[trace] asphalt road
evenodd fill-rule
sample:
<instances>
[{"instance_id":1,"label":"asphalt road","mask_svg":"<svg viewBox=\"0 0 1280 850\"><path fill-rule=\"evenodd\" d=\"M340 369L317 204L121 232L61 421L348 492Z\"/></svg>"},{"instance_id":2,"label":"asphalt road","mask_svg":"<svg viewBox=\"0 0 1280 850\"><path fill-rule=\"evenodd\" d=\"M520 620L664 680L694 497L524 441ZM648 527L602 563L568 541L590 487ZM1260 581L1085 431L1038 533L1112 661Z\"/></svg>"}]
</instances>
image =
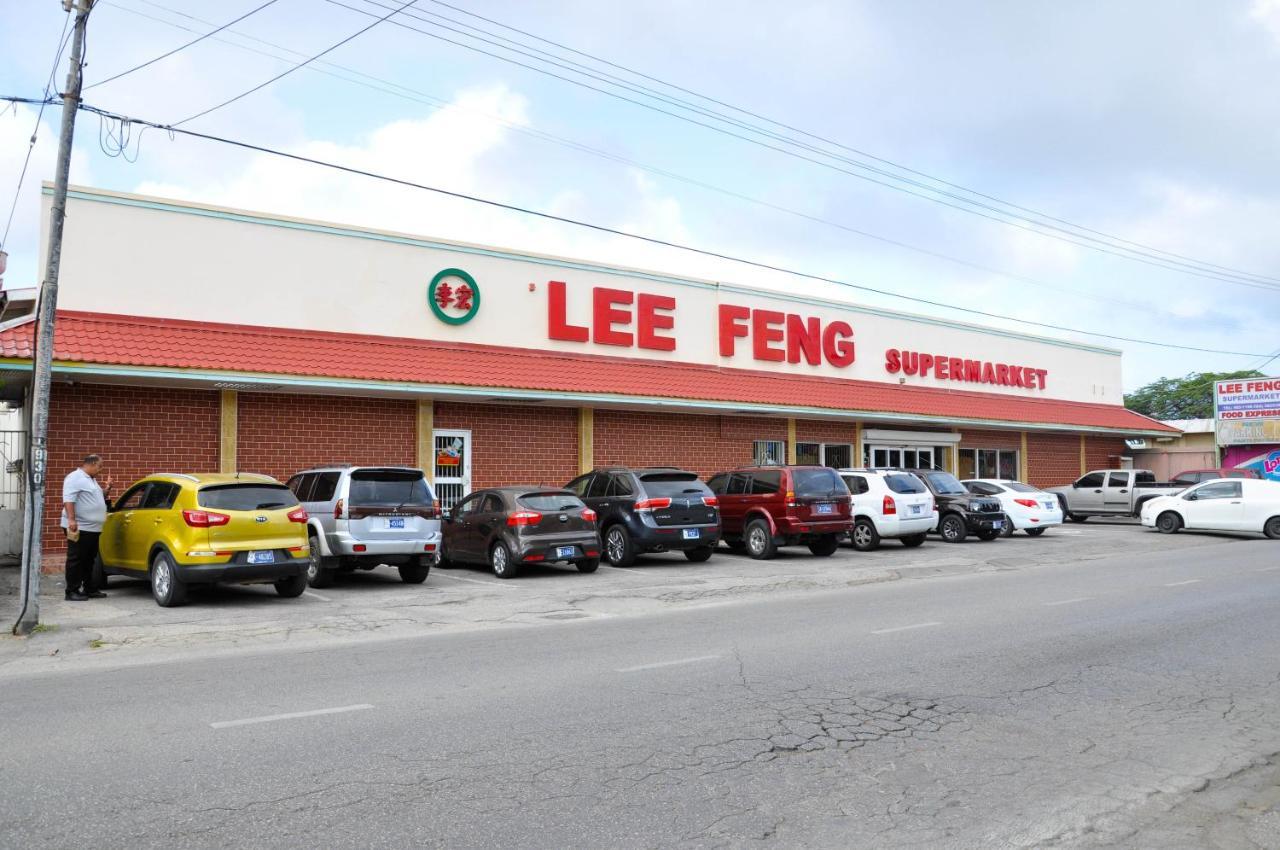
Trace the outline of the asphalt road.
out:
<instances>
[{"instance_id":1,"label":"asphalt road","mask_svg":"<svg viewBox=\"0 0 1280 850\"><path fill-rule=\"evenodd\" d=\"M1216 542L1185 551L790 595L644 616L571 620L548 626L434 635L408 640L13 678L0 684L0 845L7 847L699 847L768 844L785 847L1278 846L1274 808L1280 729L1280 546L1260 540Z\"/></svg>"}]
</instances>

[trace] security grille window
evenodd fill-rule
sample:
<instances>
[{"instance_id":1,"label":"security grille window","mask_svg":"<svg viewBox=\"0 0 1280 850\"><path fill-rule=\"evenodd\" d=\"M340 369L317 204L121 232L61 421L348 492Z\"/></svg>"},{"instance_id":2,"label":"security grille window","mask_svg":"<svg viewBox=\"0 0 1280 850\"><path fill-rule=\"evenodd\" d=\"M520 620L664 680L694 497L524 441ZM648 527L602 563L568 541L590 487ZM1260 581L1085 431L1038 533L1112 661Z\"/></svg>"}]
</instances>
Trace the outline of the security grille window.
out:
<instances>
[{"instance_id":1,"label":"security grille window","mask_svg":"<svg viewBox=\"0 0 1280 850\"><path fill-rule=\"evenodd\" d=\"M959 472L961 478L1016 479L1018 475L1018 452L1013 450L981 449L959 449Z\"/></svg>"},{"instance_id":2,"label":"security grille window","mask_svg":"<svg viewBox=\"0 0 1280 850\"><path fill-rule=\"evenodd\" d=\"M821 461L821 445L817 443L798 442L796 448L796 463L803 465L818 465Z\"/></svg>"},{"instance_id":3,"label":"security grille window","mask_svg":"<svg viewBox=\"0 0 1280 850\"><path fill-rule=\"evenodd\" d=\"M819 465L831 467L837 469L852 467L853 449L851 444L843 443L813 443L797 442L796 463L800 465Z\"/></svg>"},{"instance_id":4,"label":"security grille window","mask_svg":"<svg viewBox=\"0 0 1280 850\"><path fill-rule=\"evenodd\" d=\"M785 442L772 440L758 440L753 442L753 455L755 464L782 464L785 458Z\"/></svg>"}]
</instances>

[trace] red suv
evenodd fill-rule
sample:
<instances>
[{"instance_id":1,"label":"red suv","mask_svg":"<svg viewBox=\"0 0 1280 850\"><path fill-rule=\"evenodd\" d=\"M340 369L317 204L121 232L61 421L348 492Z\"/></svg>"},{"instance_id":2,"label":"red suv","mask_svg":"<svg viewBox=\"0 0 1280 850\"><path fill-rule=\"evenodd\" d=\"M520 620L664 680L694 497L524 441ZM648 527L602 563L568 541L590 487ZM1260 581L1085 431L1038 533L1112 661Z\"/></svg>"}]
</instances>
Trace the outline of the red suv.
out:
<instances>
[{"instance_id":1,"label":"red suv","mask_svg":"<svg viewBox=\"0 0 1280 850\"><path fill-rule=\"evenodd\" d=\"M838 474L826 466L772 466L749 467L718 474L709 479L708 486L718 498L724 540L734 550L745 548L750 556L757 559L773 558L779 545L806 544L814 555L828 556L836 552L840 541L853 527L850 492Z\"/></svg>"}]
</instances>

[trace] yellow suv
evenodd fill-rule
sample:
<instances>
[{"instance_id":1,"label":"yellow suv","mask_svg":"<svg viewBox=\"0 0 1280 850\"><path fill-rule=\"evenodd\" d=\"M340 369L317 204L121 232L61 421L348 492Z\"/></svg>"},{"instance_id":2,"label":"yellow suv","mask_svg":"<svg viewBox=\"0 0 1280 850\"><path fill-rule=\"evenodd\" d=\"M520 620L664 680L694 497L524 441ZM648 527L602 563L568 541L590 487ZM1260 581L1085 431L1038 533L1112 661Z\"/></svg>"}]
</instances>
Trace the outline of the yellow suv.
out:
<instances>
[{"instance_id":1,"label":"yellow suv","mask_svg":"<svg viewBox=\"0 0 1280 850\"><path fill-rule=\"evenodd\" d=\"M155 601L164 608L184 604L189 584L221 582L246 583L272 583L281 597L299 597L307 587L306 568L309 562L307 514L289 488L267 475L243 474L158 474L146 477L129 487L110 509L100 538L99 587L109 574L148 578Z\"/></svg>"}]
</instances>

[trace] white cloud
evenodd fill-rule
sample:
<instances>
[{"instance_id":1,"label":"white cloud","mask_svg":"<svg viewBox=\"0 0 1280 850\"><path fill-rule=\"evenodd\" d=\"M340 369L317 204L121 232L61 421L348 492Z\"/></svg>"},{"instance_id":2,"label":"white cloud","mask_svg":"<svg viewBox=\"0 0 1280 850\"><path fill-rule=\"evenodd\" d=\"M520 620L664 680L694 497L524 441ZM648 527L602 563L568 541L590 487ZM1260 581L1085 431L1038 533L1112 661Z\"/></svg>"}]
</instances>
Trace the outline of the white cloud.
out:
<instances>
[{"instance_id":1,"label":"white cloud","mask_svg":"<svg viewBox=\"0 0 1280 850\"><path fill-rule=\"evenodd\" d=\"M1271 36L1280 47L1280 0L1254 0L1250 13L1250 17L1261 25Z\"/></svg>"}]
</instances>

